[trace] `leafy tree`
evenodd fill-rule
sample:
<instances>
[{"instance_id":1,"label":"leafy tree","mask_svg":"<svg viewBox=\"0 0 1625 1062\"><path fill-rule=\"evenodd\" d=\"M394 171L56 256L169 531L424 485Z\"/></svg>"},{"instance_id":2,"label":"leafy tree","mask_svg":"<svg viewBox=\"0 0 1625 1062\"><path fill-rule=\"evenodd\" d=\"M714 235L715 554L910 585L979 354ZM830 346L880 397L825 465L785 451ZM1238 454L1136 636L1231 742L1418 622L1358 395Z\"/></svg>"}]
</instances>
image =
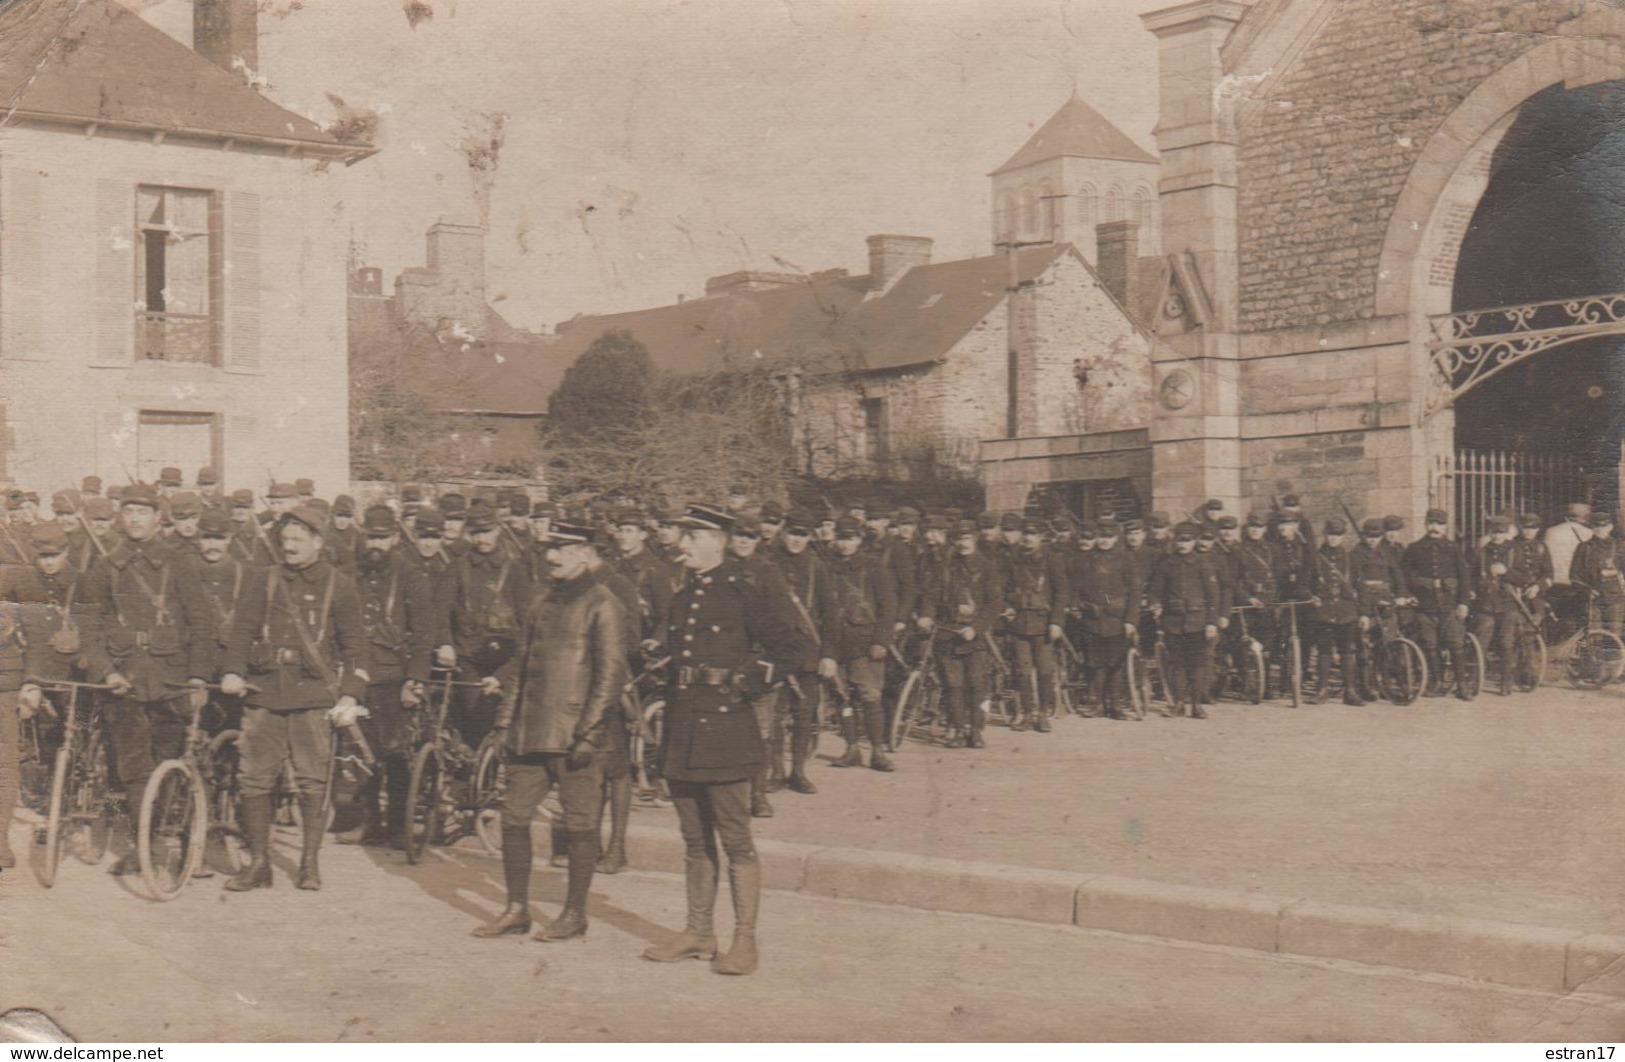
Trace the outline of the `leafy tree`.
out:
<instances>
[{"instance_id":1,"label":"leafy tree","mask_svg":"<svg viewBox=\"0 0 1625 1062\"><path fill-rule=\"evenodd\" d=\"M549 403L550 433L557 444L568 446L592 445L632 428L648 414L654 380L653 363L647 348L627 330L610 330L596 339L567 370Z\"/></svg>"}]
</instances>

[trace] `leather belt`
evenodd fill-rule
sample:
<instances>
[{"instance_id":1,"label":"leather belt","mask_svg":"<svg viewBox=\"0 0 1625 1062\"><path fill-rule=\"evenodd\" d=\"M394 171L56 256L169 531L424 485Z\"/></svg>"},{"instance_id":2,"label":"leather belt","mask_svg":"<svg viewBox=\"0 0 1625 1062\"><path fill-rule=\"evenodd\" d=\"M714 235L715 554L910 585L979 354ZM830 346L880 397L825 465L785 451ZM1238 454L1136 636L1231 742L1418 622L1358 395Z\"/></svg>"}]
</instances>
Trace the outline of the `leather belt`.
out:
<instances>
[{"instance_id":1,"label":"leather belt","mask_svg":"<svg viewBox=\"0 0 1625 1062\"><path fill-rule=\"evenodd\" d=\"M739 674L735 669L698 666L684 666L678 668L676 674L677 684L680 688L695 685L720 687L732 685Z\"/></svg>"}]
</instances>

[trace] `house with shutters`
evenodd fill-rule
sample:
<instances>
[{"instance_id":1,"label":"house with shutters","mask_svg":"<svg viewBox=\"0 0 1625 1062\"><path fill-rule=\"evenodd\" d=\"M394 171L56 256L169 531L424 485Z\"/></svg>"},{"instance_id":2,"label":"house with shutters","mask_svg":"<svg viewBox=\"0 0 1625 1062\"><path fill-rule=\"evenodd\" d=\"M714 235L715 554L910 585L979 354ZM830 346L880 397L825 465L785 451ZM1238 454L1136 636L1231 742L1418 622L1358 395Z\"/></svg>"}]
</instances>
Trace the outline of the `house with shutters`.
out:
<instances>
[{"instance_id":1,"label":"house with shutters","mask_svg":"<svg viewBox=\"0 0 1625 1062\"><path fill-rule=\"evenodd\" d=\"M114 484L130 476L152 481L161 467L220 467L229 486L260 486L268 477L311 476L325 494L348 485L346 290L348 242L339 180L344 167L373 153L367 144L347 143L262 95L248 80L257 65L256 0L195 0L195 47L189 48L112 0L9 0L0 11L0 481L48 491L93 473Z\"/></svg>"}]
</instances>

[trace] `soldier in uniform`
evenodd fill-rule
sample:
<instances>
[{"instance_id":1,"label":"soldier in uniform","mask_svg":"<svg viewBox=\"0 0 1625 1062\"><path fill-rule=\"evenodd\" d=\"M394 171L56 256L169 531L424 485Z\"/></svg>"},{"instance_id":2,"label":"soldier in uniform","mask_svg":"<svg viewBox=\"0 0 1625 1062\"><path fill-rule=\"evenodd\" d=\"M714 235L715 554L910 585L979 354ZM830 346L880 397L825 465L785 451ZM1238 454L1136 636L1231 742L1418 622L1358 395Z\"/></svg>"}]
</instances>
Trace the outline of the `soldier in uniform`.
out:
<instances>
[{"instance_id":1,"label":"soldier in uniform","mask_svg":"<svg viewBox=\"0 0 1625 1062\"><path fill-rule=\"evenodd\" d=\"M429 578L423 567L412 563L400 546L401 530L392 511L381 505L369 507L363 517L361 545L353 574L359 598L360 620L370 659L364 701L369 713L362 722L363 731L381 761L382 775L375 774L356 796L360 820L353 829L337 834L334 841L343 844L404 843L410 748L407 712L425 703L432 649L448 640ZM379 809L379 797L386 794L388 814L386 823Z\"/></svg>"},{"instance_id":2,"label":"soldier in uniform","mask_svg":"<svg viewBox=\"0 0 1625 1062\"><path fill-rule=\"evenodd\" d=\"M1199 529L1197 542L1196 555L1206 563L1215 576L1219 587L1218 626L1221 638L1225 637L1232 624L1231 618L1234 601L1233 569L1222 552L1218 550L1219 536L1217 519L1207 522L1196 522ZM1204 671L1198 688L1203 705L1212 705L1218 696L1216 659L1218 643L1206 647L1204 654ZM1205 506L1200 512L1210 512Z\"/></svg>"},{"instance_id":3,"label":"soldier in uniform","mask_svg":"<svg viewBox=\"0 0 1625 1062\"><path fill-rule=\"evenodd\" d=\"M784 525L786 514L783 506L776 502L768 502L763 504L759 516L764 547L773 545L781 533Z\"/></svg>"},{"instance_id":4,"label":"soldier in uniform","mask_svg":"<svg viewBox=\"0 0 1625 1062\"><path fill-rule=\"evenodd\" d=\"M1291 634L1293 617L1287 610L1294 603L1305 603L1315 597L1318 587L1317 573L1312 536L1298 517L1292 515L1291 507L1284 507L1275 520L1274 571L1276 595L1282 607L1278 612L1278 634L1276 643L1270 646L1272 657L1281 663L1282 688L1291 682L1289 666L1290 650L1288 643ZM1304 624L1310 613L1300 609L1296 612L1301 642L1306 645L1312 643L1313 631Z\"/></svg>"},{"instance_id":5,"label":"soldier in uniform","mask_svg":"<svg viewBox=\"0 0 1625 1062\"><path fill-rule=\"evenodd\" d=\"M828 561L837 619L832 628L824 633L826 657L819 665L823 678L837 684L849 699L843 704L842 723L847 749L830 766L849 767L862 766L859 711L871 748L870 768L883 772L895 769L885 750L885 718L882 698L887 654L886 646L898 611L894 583L876 553L863 550L864 525L856 516L846 516L837 520L834 550Z\"/></svg>"},{"instance_id":6,"label":"soldier in uniform","mask_svg":"<svg viewBox=\"0 0 1625 1062\"><path fill-rule=\"evenodd\" d=\"M103 482L99 476L86 476L82 478L80 490L81 496L86 499L103 496Z\"/></svg>"},{"instance_id":7,"label":"soldier in uniform","mask_svg":"<svg viewBox=\"0 0 1625 1062\"><path fill-rule=\"evenodd\" d=\"M1147 594L1151 609L1161 629L1173 688L1170 692L1174 714L1189 714L1196 719L1208 718L1200 702L1200 685L1207 645L1217 639L1220 598L1217 578L1208 564L1194 552L1199 529L1194 523L1182 523L1174 530L1174 550L1151 573Z\"/></svg>"},{"instance_id":8,"label":"soldier in uniform","mask_svg":"<svg viewBox=\"0 0 1625 1062\"><path fill-rule=\"evenodd\" d=\"M1474 634L1485 647L1493 646L1497 652L1499 693L1504 697L1511 694L1512 668L1521 617L1518 600L1520 588L1509 579L1515 562L1512 522L1504 516L1492 516L1488 522L1489 540L1479 549L1476 575L1478 580L1478 610L1474 620Z\"/></svg>"},{"instance_id":9,"label":"soldier in uniform","mask_svg":"<svg viewBox=\"0 0 1625 1062\"><path fill-rule=\"evenodd\" d=\"M526 564L502 547L503 531L494 508L476 504L470 511L465 531L471 542L471 551L453 561L445 583L442 605L448 612L453 660L463 680L472 681L494 676L511 657L516 647L517 624L530 598L530 579ZM463 741L476 748L489 730L496 708L495 699L472 688L461 687L455 701L455 726ZM425 510L423 517L439 516L434 510Z\"/></svg>"},{"instance_id":10,"label":"soldier in uniform","mask_svg":"<svg viewBox=\"0 0 1625 1062\"><path fill-rule=\"evenodd\" d=\"M157 485L160 499L168 499L176 493L184 489L184 479L180 468L166 467L161 470Z\"/></svg>"},{"instance_id":11,"label":"soldier in uniform","mask_svg":"<svg viewBox=\"0 0 1625 1062\"><path fill-rule=\"evenodd\" d=\"M736 514L730 534L729 551L745 570L772 595L788 597L789 591L776 565L758 552L763 540L759 518L748 510ZM782 756L776 760L770 755L759 772L751 778L751 813L753 817L771 817L774 813L767 794L782 787ZM770 751L774 750L773 734L777 721L781 691L775 687L761 692L751 700L751 706L761 730L764 747ZM770 787L769 781L775 762L781 772Z\"/></svg>"},{"instance_id":12,"label":"soldier in uniform","mask_svg":"<svg viewBox=\"0 0 1625 1062\"><path fill-rule=\"evenodd\" d=\"M1285 540L1281 530L1282 525L1289 519L1297 525L1297 537L1306 543L1311 557L1316 547L1316 540L1313 526L1304 512L1300 497L1295 493L1287 493L1282 497L1271 536L1278 542Z\"/></svg>"},{"instance_id":13,"label":"soldier in uniform","mask_svg":"<svg viewBox=\"0 0 1625 1062\"><path fill-rule=\"evenodd\" d=\"M772 683L772 677L813 668L816 651L813 641L798 631L787 600L772 598L726 552L733 515L710 507L692 506L684 518L685 532L681 545L689 578L675 598L664 642L673 654L660 756L685 843L685 871L688 912L684 933L670 944L648 948L643 956L653 961L670 962L718 955L712 917L719 876L718 841L726 854L735 916L734 942L727 954L714 959L713 970L725 974L749 974L758 964L755 932L762 877L750 831L749 780L763 761L760 733L746 702L747 690ZM757 659L750 647L765 649L766 663ZM856 529L853 552L861 541L861 526Z\"/></svg>"},{"instance_id":14,"label":"soldier in uniform","mask_svg":"<svg viewBox=\"0 0 1625 1062\"><path fill-rule=\"evenodd\" d=\"M231 554L233 527L225 511L211 508L203 512L198 520L197 547L188 557L196 574L208 607L207 635L213 642L214 650L223 660L238 611L258 568ZM237 719L228 719L229 726L236 728ZM233 703L228 708L241 708Z\"/></svg>"},{"instance_id":15,"label":"soldier in uniform","mask_svg":"<svg viewBox=\"0 0 1625 1062\"><path fill-rule=\"evenodd\" d=\"M1117 545L1119 534L1117 523L1101 521L1095 528L1095 549L1077 554L1069 591L1081 615L1081 648L1091 672L1093 699L1104 715L1116 719L1124 718L1123 707L1128 692L1122 680L1130 641L1135 636L1142 591L1133 559Z\"/></svg>"},{"instance_id":16,"label":"soldier in uniform","mask_svg":"<svg viewBox=\"0 0 1625 1062\"><path fill-rule=\"evenodd\" d=\"M1148 534L1146 544L1156 556L1166 556L1173 552L1174 536L1171 521L1168 513L1161 511L1155 511L1148 516L1147 525Z\"/></svg>"},{"instance_id":17,"label":"soldier in uniform","mask_svg":"<svg viewBox=\"0 0 1625 1062\"><path fill-rule=\"evenodd\" d=\"M251 855L250 864L225 884L231 892L271 887L270 840L276 782L286 763L292 766L303 830L302 855L296 883L301 890L320 889L318 855L325 827L324 791L332 757L332 726L350 726L367 713L358 703L365 694L369 662L359 599L352 578L322 558L326 518L314 507L299 504L283 515L275 527L283 562L254 573L247 596L237 614L222 666L221 693L244 698L240 769L241 813Z\"/></svg>"},{"instance_id":18,"label":"soldier in uniform","mask_svg":"<svg viewBox=\"0 0 1625 1062\"><path fill-rule=\"evenodd\" d=\"M1053 553L1044 545L1044 524L1033 517L1024 522L1019 546L1009 552L1007 605L1004 613L1014 651L1013 662L1024 719L1015 729L1029 728L1042 733L1049 732L1055 707L1055 660L1052 643L1061 638L1069 597L1065 559Z\"/></svg>"},{"instance_id":19,"label":"soldier in uniform","mask_svg":"<svg viewBox=\"0 0 1625 1062\"><path fill-rule=\"evenodd\" d=\"M1362 614L1354 559L1344 544L1348 529L1343 520L1329 519L1323 527L1324 538L1315 556L1318 599L1312 622L1313 643L1317 647L1315 688L1309 699L1310 704L1324 704L1327 700L1330 675L1334 654L1339 658L1342 672L1344 704L1359 707L1367 704L1359 689L1363 681L1361 629L1369 622ZM1385 569L1388 560L1374 543L1370 549L1376 560ZM1381 521L1367 521L1367 530L1374 528L1376 541L1382 538Z\"/></svg>"},{"instance_id":20,"label":"soldier in uniform","mask_svg":"<svg viewBox=\"0 0 1625 1062\"><path fill-rule=\"evenodd\" d=\"M1599 511L1590 515L1588 520L1591 537L1576 548L1570 566L1570 582L1595 597L1603 627L1618 635L1625 631L1625 573L1625 559L1621 556L1618 541L1613 538L1614 524L1611 514Z\"/></svg>"},{"instance_id":21,"label":"soldier in uniform","mask_svg":"<svg viewBox=\"0 0 1625 1062\"><path fill-rule=\"evenodd\" d=\"M1423 537L1405 549L1402 566L1408 589L1417 602L1415 629L1428 666L1430 678L1427 696L1444 696L1442 647L1457 675L1457 696L1466 698L1462 663L1465 650L1465 624L1472 595L1472 579L1466 556L1460 545L1447 538L1448 515L1441 509L1429 509L1425 516Z\"/></svg>"},{"instance_id":22,"label":"soldier in uniform","mask_svg":"<svg viewBox=\"0 0 1625 1062\"><path fill-rule=\"evenodd\" d=\"M254 511L255 500L252 490L240 489L232 493L230 510L233 522L238 530L231 547L234 555L257 566L277 563L276 550L271 541L265 525Z\"/></svg>"},{"instance_id":23,"label":"soldier in uniform","mask_svg":"<svg viewBox=\"0 0 1625 1062\"><path fill-rule=\"evenodd\" d=\"M10 869L16 864L6 836L19 795L19 719L30 719L44 707L41 687L24 683L24 678L72 679L82 674L105 675L112 667L102 651L98 612L85 591L85 577L68 562L68 540L60 525L48 522L30 529L33 566L0 568L0 869Z\"/></svg>"},{"instance_id":24,"label":"soldier in uniform","mask_svg":"<svg viewBox=\"0 0 1625 1062\"><path fill-rule=\"evenodd\" d=\"M947 737L948 747L984 748L983 728L986 704L990 697L990 649L993 625L1004 604L1005 584L1000 566L981 551L981 538L977 523L963 519L955 529L952 554L947 558L931 612L932 623L942 629L936 642L950 727Z\"/></svg>"},{"instance_id":25,"label":"soldier in uniform","mask_svg":"<svg viewBox=\"0 0 1625 1062\"><path fill-rule=\"evenodd\" d=\"M330 525L324 537L329 553L329 560L343 570L353 572L356 567L361 545L362 534L355 524L356 503L352 495L342 494L334 499L330 515Z\"/></svg>"},{"instance_id":26,"label":"soldier in uniform","mask_svg":"<svg viewBox=\"0 0 1625 1062\"><path fill-rule=\"evenodd\" d=\"M202 498L192 491L178 491L169 497L169 513L172 525L170 545L188 550L196 550L199 521L203 511Z\"/></svg>"},{"instance_id":27,"label":"soldier in uniform","mask_svg":"<svg viewBox=\"0 0 1625 1062\"><path fill-rule=\"evenodd\" d=\"M103 710L120 780L134 808L156 763L179 753L187 718L169 683L192 683L194 704L205 699L204 681L214 673L217 656L208 606L193 566L173 547L158 538L158 494L152 487L139 484L126 488L120 498L122 535L103 562L92 567L87 587L88 600L104 615L105 646L114 669L104 679L114 690ZM132 852L115 866L115 873L133 873L139 866Z\"/></svg>"},{"instance_id":28,"label":"soldier in uniform","mask_svg":"<svg viewBox=\"0 0 1625 1062\"><path fill-rule=\"evenodd\" d=\"M641 604L639 616L640 641L654 638L665 629L671 596L674 589L671 564L655 556L647 543L649 534L644 517L635 509L623 509L612 518L611 534L616 546L609 559L614 569L635 587Z\"/></svg>"},{"instance_id":29,"label":"soldier in uniform","mask_svg":"<svg viewBox=\"0 0 1625 1062\"><path fill-rule=\"evenodd\" d=\"M196 491L202 499L205 507L215 507L220 505L224 500L221 487L221 477L218 469L212 466L207 466L198 470L195 480Z\"/></svg>"}]
</instances>

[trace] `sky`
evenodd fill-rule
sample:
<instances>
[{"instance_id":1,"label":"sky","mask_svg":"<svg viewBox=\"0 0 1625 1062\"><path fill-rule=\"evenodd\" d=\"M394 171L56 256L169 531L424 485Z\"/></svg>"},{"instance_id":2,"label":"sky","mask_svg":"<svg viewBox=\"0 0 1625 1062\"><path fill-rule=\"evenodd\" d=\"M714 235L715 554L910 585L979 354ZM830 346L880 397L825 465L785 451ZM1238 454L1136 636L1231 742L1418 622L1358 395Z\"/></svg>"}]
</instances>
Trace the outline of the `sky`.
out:
<instances>
[{"instance_id":1,"label":"sky","mask_svg":"<svg viewBox=\"0 0 1625 1062\"><path fill-rule=\"evenodd\" d=\"M353 236L364 264L382 267L388 286L400 269L423 264L424 232L440 216L480 218L488 227L488 291L512 323L541 330L578 313L616 312L702 295L706 278L740 269L867 271L866 236L880 232L931 236L938 261L989 253L988 172L1003 163L1074 90L1148 149L1155 120L1156 52L1137 15L1167 4L1135 0L261 0L260 74L271 99L326 124L343 105L380 111L379 154L352 167L344 176ZM190 0L123 0L161 28L189 40Z\"/></svg>"}]
</instances>

